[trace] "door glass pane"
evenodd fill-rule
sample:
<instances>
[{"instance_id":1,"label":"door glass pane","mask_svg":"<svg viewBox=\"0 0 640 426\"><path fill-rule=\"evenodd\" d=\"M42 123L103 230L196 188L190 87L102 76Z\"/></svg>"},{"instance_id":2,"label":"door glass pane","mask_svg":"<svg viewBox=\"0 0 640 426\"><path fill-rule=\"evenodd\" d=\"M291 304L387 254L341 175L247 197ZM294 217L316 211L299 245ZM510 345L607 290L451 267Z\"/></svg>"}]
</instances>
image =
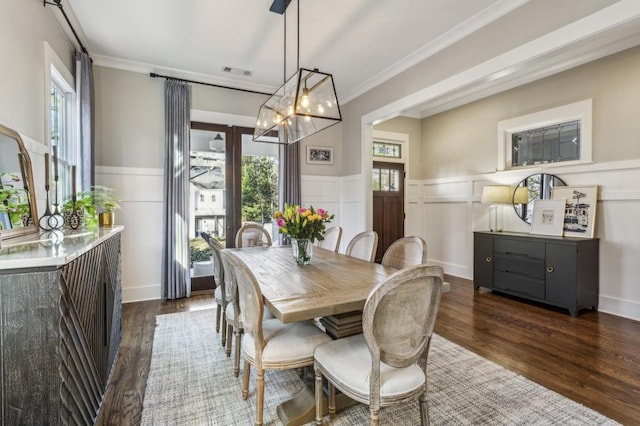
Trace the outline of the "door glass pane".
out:
<instances>
[{"instance_id":1,"label":"door glass pane","mask_svg":"<svg viewBox=\"0 0 640 426\"><path fill-rule=\"evenodd\" d=\"M390 170L390 179L389 190L392 191L399 191L399 171L394 169Z\"/></svg>"},{"instance_id":2,"label":"door glass pane","mask_svg":"<svg viewBox=\"0 0 640 426\"><path fill-rule=\"evenodd\" d=\"M197 277L213 276L213 264L211 260L211 251L206 241L200 237L200 232L205 232L225 246L226 213L225 196L225 134L220 132L192 129L190 135L191 141L190 164L190 183L189 187L190 203L190 216L189 221L192 270L192 289L200 290L205 289L205 284L211 285L212 280L194 281Z\"/></svg>"},{"instance_id":3,"label":"door glass pane","mask_svg":"<svg viewBox=\"0 0 640 426\"><path fill-rule=\"evenodd\" d=\"M275 144L254 142L251 134L242 134L242 202L241 211L243 224L248 222L262 224L271 235L273 241L275 235L272 220L272 215L279 207L278 192L279 158L278 149L279 145Z\"/></svg>"},{"instance_id":4,"label":"door glass pane","mask_svg":"<svg viewBox=\"0 0 640 426\"><path fill-rule=\"evenodd\" d=\"M380 169L376 168L372 169L372 187L374 191L379 191L381 186L380 183Z\"/></svg>"}]
</instances>

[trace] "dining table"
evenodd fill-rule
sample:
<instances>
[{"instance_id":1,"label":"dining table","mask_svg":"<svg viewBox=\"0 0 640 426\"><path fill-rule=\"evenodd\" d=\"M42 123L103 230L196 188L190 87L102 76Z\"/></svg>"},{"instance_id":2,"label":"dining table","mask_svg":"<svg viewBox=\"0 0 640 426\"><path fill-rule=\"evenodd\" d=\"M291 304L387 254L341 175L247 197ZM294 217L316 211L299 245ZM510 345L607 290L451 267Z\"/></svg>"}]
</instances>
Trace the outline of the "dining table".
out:
<instances>
[{"instance_id":1,"label":"dining table","mask_svg":"<svg viewBox=\"0 0 640 426\"><path fill-rule=\"evenodd\" d=\"M265 305L282 323L329 318L357 317L357 312L363 309L368 296L377 285L385 281L398 270L378 264L317 247L313 247L313 256L309 265L297 265L290 246L271 246L269 247L251 247L225 250L245 263L253 273L259 283ZM306 388L290 400L283 402L277 409L278 416L284 425L301 425L315 420L315 400L313 389Z\"/></svg>"}]
</instances>

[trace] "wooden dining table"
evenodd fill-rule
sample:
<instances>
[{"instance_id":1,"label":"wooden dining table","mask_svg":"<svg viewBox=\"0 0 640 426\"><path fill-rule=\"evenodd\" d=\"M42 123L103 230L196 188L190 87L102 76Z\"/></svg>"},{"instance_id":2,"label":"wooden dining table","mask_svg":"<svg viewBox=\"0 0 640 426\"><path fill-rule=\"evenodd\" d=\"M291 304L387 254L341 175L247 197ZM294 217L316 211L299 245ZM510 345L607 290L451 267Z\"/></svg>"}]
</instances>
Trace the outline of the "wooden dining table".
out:
<instances>
[{"instance_id":1,"label":"wooden dining table","mask_svg":"<svg viewBox=\"0 0 640 426\"><path fill-rule=\"evenodd\" d=\"M363 309L367 297L376 285L383 282L398 270L314 246L313 256L310 265L297 265L290 246L272 246L270 247L252 247L226 250L243 261L251 269L259 284L267 307L281 322L287 323L340 314Z\"/></svg>"},{"instance_id":2,"label":"wooden dining table","mask_svg":"<svg viewBox=\"0 0 640 426\"><path fill-rule=\"evenodd\" d=\"M355 311L362 310L369 294L376 285L383 282L398 270L317 247L315 246L311 263L303 266L295 263L290 246L273 246L269 247L251 247L236 249L224 249L229 253L241 259L252 271L260 286L265 304L275 317L284 323L316 319L320 317L330 317ZM302 392L279 406L277 412L280 419L285 425L301 425L315 420L315 397L312 389L305 388Z\"/></svg>"}]
</instances>

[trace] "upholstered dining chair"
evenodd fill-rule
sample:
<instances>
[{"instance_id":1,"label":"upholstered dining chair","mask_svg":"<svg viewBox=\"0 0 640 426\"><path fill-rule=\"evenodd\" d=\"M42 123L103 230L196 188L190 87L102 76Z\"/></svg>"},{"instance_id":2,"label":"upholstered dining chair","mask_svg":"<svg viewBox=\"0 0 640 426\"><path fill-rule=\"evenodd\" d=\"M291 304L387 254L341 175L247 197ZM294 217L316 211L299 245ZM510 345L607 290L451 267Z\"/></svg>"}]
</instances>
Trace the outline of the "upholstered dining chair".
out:
<instances>
[{"instance_id":1,"label":"upholstered dining chair","mask_svg":"<svg viewBox=\"0 0 640 426\"><path fill-rule=\"evenodd\" d=\"M224 248L216 239L211 237L208 233L200 232L201 236L208 244L212 251L212 255L214 275L216 285L214 295L217 307L216 312L216 333L220 332L221 327L222 329L221 342L224 347L226 341L226 317L225 312L230 299L230 298L226 291L225 274L224 268L221 257L221 252Z\"/></svg>"},{"instance_id":2,"label":"upholstered dining chair","mask_svg":"<svg viewBox=\"0 0 640 426\"><path fill-rule=\"evenodd\" d=\"M313 354L316 346L331 341L330 337L318 328L310 321L304 321L285 324L276 319L263 320L263 297L258 283L254 275L245 263L225 250L222 254L225 263L233 272L238 290L238 296L240 316L244 330L241 343L244 360L242 391L243 400L248 398L250 374L252 364L256 371L256 425L262 425L263 421L264 395L264 370L275 370L296 369L313 364Z\"/></svg>"},{"instance_id":3,"label":"upholstered dining chair","mask_svg":"<svg viewBox=\"0 0 640 426\"><path fill-rule=\"evenodd\" d=\"M410 236L401 238L392 243L384 254L381 261L382 265L392 267L398 269L402 269L413 265L426 264L427 260L427 247L426 243L421 237L415 236Z\"/></svg>"},{"instance_id":4,"label":"upholstered dining chair","mask_svg":"<svg viewBox=\"0 0 640 426\"><path fill-rule=\"evenodd\" d=\"M332 226L334 227L327 228L324 236L324 240L318 241L316 245L321 248L337 252L339 251L342 234L342 228L339 226Z\"/></svg>"},{"instance_id":5,"label":"upholstered dining chair","mask_svg":"<svg viewBox=\"0 0 640 426\"><path fill-rule=\"evenodd\" d=\"M354 236L348 244L345 253L346 255L358 258L369 262L373 262L377 251L378 241L378 234L374 231L365 231Z\"/></svg>"},{"instance_id":6,"label":"upholstered dining chair","mask_svg":"<svg viewBox=\"0 0 640 426\"><path fill-rule=\"evenodd\" d=\"M335 417L335 387L356 401L370 406L370 425L379 425L380 408L396 403L403 402L419 396L422 425L429 425L429 418L427 396L427 358L442 289L443 271L439 266L416 265L399 271L377 286L368 296L363 312L363 333L329 342L318 346L314 356L316 410L317 425L323 425L323 376L328 380L328 409L330 417Z\"/></svg>"},{"instance_id":7,"label":"upholstered dining chair","mask_svg":"<svg viewBox=\"0 0 640 426\"><path fill-rule=\"evenodd\" d=\"M270 235L262 225L253 223L246 223L236 232L235 241L236 248L239 248L253 246L272 246L272 240Z\"/></svg>"}]
</instances>

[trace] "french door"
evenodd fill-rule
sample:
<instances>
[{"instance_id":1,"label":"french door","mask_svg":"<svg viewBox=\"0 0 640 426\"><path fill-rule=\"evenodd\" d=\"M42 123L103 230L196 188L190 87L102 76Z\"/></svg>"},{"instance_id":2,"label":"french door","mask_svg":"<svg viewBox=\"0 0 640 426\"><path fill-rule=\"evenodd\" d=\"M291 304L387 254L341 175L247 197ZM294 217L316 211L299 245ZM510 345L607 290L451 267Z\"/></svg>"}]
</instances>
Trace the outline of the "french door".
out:
<instances>
[{"instance_id":1,"label":"french door","mask_svg":"<svg viewBox=\"0 0 640 426\"><path fill-rule=\"evenodd\" d=\"M390 245L395 241L404 236L404 164L400 163L374 162L372 172L373 198L373 230L377 232L379 239L378 249L376 253L376 262L380 262L384 254Z\"/></svg>"}]
</instances>

